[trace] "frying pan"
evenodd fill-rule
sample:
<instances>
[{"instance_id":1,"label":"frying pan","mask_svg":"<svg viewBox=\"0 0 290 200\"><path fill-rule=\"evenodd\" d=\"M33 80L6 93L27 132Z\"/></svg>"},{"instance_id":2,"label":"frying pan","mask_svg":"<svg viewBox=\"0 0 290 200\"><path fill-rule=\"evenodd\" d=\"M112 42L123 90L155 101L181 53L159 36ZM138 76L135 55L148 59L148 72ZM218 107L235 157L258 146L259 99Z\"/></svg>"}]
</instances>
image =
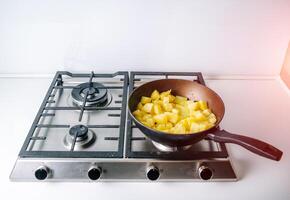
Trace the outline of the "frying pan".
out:
<instances>
[{"instance_id":1,"label":"frying pan","mask_svg":"<svg viewBox=\"0 0 290 200\"><path fill-rule=\"evenodd\" d=\"M180 79L161 79L145 83L137 88L130 94L128 105L130 114L137 127L150 139L156 142L167 146L178 147L194 144L207 137L207 138L217 142L230 143L237 144L245 148L254 153L267 158L278 161L281 159L283 152L271 145L257 139L231 133L225 130L220 130L218 126L223 118L225 111L225 107L221 97L212 90L207 87L196 82ZM207 102L209 107L216 116L217 120L215 126L210 129L196 133L176 134L172 134L152 129L144 125L136 119L132 113L136 108L142 96L150 96L153 91L156 90L161 91L159 92L170 90L172 94L186 97L191 100L203 100Z\"/></svg>"}]
</instances>

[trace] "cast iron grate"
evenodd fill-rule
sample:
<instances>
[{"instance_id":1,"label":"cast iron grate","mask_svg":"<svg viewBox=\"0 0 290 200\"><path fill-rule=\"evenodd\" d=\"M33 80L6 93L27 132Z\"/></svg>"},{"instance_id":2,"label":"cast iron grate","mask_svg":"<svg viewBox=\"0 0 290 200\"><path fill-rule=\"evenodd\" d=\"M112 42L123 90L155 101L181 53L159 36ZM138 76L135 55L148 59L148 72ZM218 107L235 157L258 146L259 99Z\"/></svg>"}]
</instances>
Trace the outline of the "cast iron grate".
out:
<instances>
[{"instance_id":1,"label":"cast iron grate","mask_svg":"<svg viewBox=\"0 0 290 200\"><path fill-rule=\"evenodd\" d=\"M27 136L19 154L20 157L52 158L119 158L123 157L124 145L124 139L126 119L126 115L127 93L128 83L129 79L128 72L117 72L113 74L98 74L92 73L88 74L80 73L72 73L65 71L60 71L56 73L56 74L51 84L43 101ZM69 128L72 126L69 124L39 124L40 118L45 116L49 116L54 117L55 113L47 113L48 110L80 110L79 119L77 120L81 121L84 111L101 110L119 110L122 112L119 114L111 114L108 116L120 117L120 125L87 125L88 128L119 128L119 133L118 137L105 137L105 140L118 140L118 151L78 151L74 150L75 141L72 145L69 151L35 151L27 150L29 145L31 141L42 140L46 140L46 137L32 136L37 128ZM81 106L65 106L67 107L59 106L48 106L48 104L56 102L50 99L55 97L57 90L68 89L72 89L78 86L63 86L63 76L67 76L73 78L88 78L88 82L91 83L94 78L113 78L117 76L123 77L118 81L122 82L122 86L109 86L103 88L110 89L122 89L122 94L118 96L121 97L120 107L92 107L86 106L87 96L88 94L85 95L83 103ZM74 136L74 142L76 139L77 135Z\"/></svg>"}]
</instances>

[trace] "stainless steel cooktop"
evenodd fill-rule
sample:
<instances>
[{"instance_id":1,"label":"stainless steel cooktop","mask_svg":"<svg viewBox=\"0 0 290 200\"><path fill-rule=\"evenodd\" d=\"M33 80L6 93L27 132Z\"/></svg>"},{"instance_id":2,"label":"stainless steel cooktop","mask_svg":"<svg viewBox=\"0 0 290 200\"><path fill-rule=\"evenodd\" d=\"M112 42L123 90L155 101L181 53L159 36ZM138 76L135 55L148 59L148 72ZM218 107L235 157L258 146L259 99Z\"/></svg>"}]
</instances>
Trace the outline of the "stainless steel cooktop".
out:
<instances>
[{"instance_id":1,"label":"stainless steel cooktop","mask_svg":"<svg viewBox=\"0 0 290 200\"><path fill-rule=\"evenodd\" d=\"M56 74L33 123L20 152L10 177L14 181L236 181L237 177L232 167L225 144L211 141L206 139L192 146L188 146L183 148L167 147L152 142L133 124L127 112L127 96L139 85L152 80L167 78L178 78L187 79L205 84L201 73L189 72L129 72L118 72L113 74L81 73L73 73L61 71Z\"/></svg>"}]
</instances>

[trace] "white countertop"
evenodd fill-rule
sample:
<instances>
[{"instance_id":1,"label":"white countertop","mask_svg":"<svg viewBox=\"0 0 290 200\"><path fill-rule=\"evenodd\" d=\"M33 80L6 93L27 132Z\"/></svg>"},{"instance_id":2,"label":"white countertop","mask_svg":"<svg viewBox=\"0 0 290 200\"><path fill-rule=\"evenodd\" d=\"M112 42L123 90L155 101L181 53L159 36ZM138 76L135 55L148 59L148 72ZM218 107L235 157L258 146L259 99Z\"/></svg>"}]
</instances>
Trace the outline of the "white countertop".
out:
<instances>
[{"instance_id":1,"label":"white countertop","mask_svg":"<svg viewBox=\"0 0 290 200\"><path fill-rule=\"evenodd\" d=\"M228 131L258 138L272 144L284 152L282 159L278 162L266 159L253 154L236 145L227 145L231 155L232 161L239 178L238 182L224 182L202 183L198 182L186 183L151 183L117 182L95 183L48 183L10 182L9 176L21 147L47 90L52 78L37 78L0 78L0 88L1 92L0 105L1 138L2 142L0 149L2 160L0 167L0 180L1 196L11 199L56 199L62 196L67 199L90 199L148 199L156 198L169 199L266 199L272 200L276 199L283 200L290 199L290 114L290 93L278 79L225 79L207 80L207 85L220 94L226 104L226 114L221 126Z\"/></svg>"}]
</instances>

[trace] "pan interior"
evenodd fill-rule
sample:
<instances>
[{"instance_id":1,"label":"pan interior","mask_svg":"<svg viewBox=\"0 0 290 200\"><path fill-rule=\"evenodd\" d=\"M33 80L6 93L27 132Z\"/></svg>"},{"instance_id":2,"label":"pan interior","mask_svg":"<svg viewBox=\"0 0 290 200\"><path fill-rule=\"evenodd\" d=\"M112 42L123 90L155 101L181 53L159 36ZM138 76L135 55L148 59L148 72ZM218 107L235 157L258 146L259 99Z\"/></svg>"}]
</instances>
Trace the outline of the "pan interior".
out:
<instances>
[{"instance_id":1,"label":"pan interior","mask_svg":"<svg viewBox=\"0 0 290 200\"><path fill-rule=\"evenodd\" d=\"M217 127L224 115L225 109L224 104L222 100L219 95L209 88L200 84L196 82L187 80L179 79L162 79L150 82L149 82L142 85L135 89L131 94L129 98L129 109L130 113L134 120L138 122L138 120L131 114L136 108L138 103L139 103L142 96L147 96L149 97L154 90L158 90L160 92L166 91L171 89L171 93L176 96L177 95L182 96L194 101L203 100L207 102L209 107L216 116L217 117L217 121L215 126ZM169 135L168 133L158 131L147 127L147 128L151 130ZM185 134L178 134L178 136L185 135L198 134L196 133L189 133ZM171 134L174 135L176 134Z\"/></svg>"}]
</instances>

